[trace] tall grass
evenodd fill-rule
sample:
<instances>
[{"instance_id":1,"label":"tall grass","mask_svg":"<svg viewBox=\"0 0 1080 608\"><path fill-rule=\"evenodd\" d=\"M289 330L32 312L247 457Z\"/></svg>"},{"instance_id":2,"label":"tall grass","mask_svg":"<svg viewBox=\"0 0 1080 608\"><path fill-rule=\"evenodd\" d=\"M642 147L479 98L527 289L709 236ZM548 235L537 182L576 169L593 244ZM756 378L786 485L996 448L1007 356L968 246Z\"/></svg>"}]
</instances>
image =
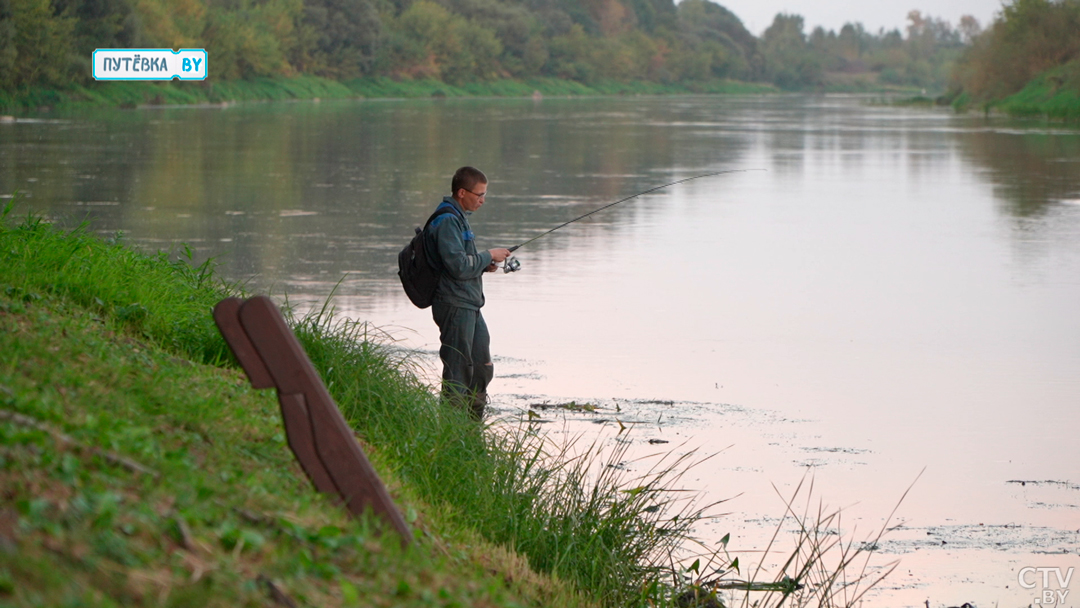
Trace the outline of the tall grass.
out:
<instances>
[{"instance_id":1,"label":"tall grass","mask_svg":"<svg viewBox=\"0 0 1080 608\"><path fill-rule=\"evenodd\" d=\"M114 318L136 335L155 342L176 353L204 363L218 363L228 359L227 347L211 321L210 312L217 301L235 290L214 275L212 260L193 267L191 249L184 248L179 259L173 260L164 252L149 256L119 244L120 236L105 241L90 232L86 222L69 231L58 230L40 217L31 216L11 227L7 221L17 199L17 194L0 213L0 254L3 268L0 277L0 288L30 293L48 292L67 298L94 313Z\"/></svg>"},{"instance_id":2,"label":"tall grass","mask_svg":"<svg viewBox=\"0 0 1080 608\"><path fill-rule=\"evenodd\" d=\"M762 554L757 565L749 569L745 581L731 575L739 573L738 560L729 563L726 551L727 536L721 543L721 548L705 555L709 561L702 567L699 559L688 571L694 576L684 576L682 597L684 602L695 601L704 606L713 601L723 605L747 608L780 608L785 605L797 607L815 606L823 608L854 608L861 605L867 594L898 567L898 560L880 566L872 562L896 512L914 483L903 494L880 528L862 541L855 537L856 530L844 531L841 509L830 510L815 496L812 476L809 469L788 499L781 495L785 510ZM778 549L781 534L790 534L793 540L791 547ZM720 562L720 568L711 568L715 562ZM800 509L796 503L801 500L803 504ZM675 580L676 589L681 581Z\"/></svg>"},{"instance_id":3,"label":"tall grass","mask_svg":"<svg viewBox=\"0 0 1080 608\"><path fill-rule=\"evenodd\" d=\"M703 512L691 503L671 500L681 471L685 470L686 458L661 463L639 478L624 477L617 466L626 456L624 443L609 451L594 443L572 457L573 444L557 446L523 427L482 428L461 410L444 406L411 372L409 357L380 344L369 324L336 318L328 306L294 321L294 330L348 420L393 465L396 475L431 503L452 506L452 517L494 542L508 545L528 558L533 568L571 580L605 604L620 606L659 593L656 582L665 578L670 557L687 539L691 528Z\"/></svg>"}]
</instances>

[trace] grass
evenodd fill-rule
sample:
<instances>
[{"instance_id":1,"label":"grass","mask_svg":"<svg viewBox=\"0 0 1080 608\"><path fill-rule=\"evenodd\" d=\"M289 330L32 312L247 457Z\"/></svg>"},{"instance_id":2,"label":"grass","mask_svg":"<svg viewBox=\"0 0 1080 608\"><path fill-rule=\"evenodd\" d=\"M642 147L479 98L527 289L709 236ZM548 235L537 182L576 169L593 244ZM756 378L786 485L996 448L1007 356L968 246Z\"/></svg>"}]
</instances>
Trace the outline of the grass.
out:
<instances>
[{"instance_id":1,"label":"grass","mask_svg":"<svg viewBox=\"0 0 1080 608\"><path fill-rule=\"evenodd\" d=\"M622 473L626 442L615 447L555 445L526 427L476 425L464 412L443 406L412 371L410 357L385 346L377 331L364 323L338 318L329 304L302 317L287 310L294 331L419 538L405 551L373 520L353 521L312 491L286 447L274 397L253 391L233 364L211 318L212 305L239 289L215 277L212 261L193 267L190 252L147 255L90 234L84 226L65 232L32 215L19 223L9 220L15 198L0 213L0 487L7 506L0 508L0 600L16 605L256 605L283 593L302 605L653 606L694 605L686 594L704 588L708 600L717 594L676 565L676 557L692 540L693 526L707 511L676 490L690 459L660 460L642 475L630 478ZM788 581L751 582L753 592L787 590ZM739 565L720 548L709 558L725 570ZM806 573L785 573L797 586L810 582ZM798 562L820 568L821 550ZM807 530L825 529L834 523L828 518Z\"/></svg>"},{"instance_id":2,"label":"grass","mask_svg":"<svg viewBox=\"0 0 1080 608\"><path fill-rule=\"evenodd\" d=\"M1080 121L1080 60L1075 60L1039 74L1020 91L1000 99L976 100L966 91L961 91L952 98L945 100L958 112L976 109L988 115L992 112L1002 112L1015 117L1038 118L1068 122Z\"/></svg>"},{"instance_id":3,"label":"grass","mask_svg":"<svg viewBox=\"0 0 1080 608\"><path fill-rule=\"evenodd\" d=\"M183 259L171 261L166 253L148 256L125 247L116 246L117 238L101 241L82 227L67 233L55 230L39 218L32 218L17 227L4 229L2 247L5 280L8 287L27 293L54 294L83 307L90 313L109 318L124 330L177 354L202 363L220 363L228 358L227 347L214 326L207 323L207 311L230 290L213 276L210 262L194 268L186 260L191 260L191 252L185 248ZM11 209L15 202L13 197L6 209Z\"/></svg>"},{"instance_id":4,"label":"grass","mask_svg":"<svg viewBox=\"0 0 1080 608\"><path fill-rule=\"evenodd\" d=\"M198 104L240 101L278 101L304 99L456 97L524 97L538 92L551 96L578 96L644 94L745 94L775 92L775 87L766 84L721 80L667 84L640 81L630 82L606 81L588 84L554 78L539 78L522 81L511 79L464 83L456 86L436 80L397 80L386 77L372 77L340 82L314 76L266 77L249 80L188 82L92 82L60 89L34 87L12 92L0 90L0 110L12 112L43 108L115 107L132 108L142 105Z\"/></svg>"},{"instance_id":5,"label":"grass","mask_svg":"<svg viewBox=\"0 0 1080 608\"><path fill-rule=\"evenodd\" d=\"M993 104L993 107L1014 116L1035 117L1067 121L1080 121L1080 59L1042 73L1020 91Z\"/></svg>"},{"instance_id":6,"label":"grass","mask_svg":"<svg viewBox=\"0 0 1080 608\"><path fill-rule=\"evenodd\" d=\"M861 606L868 593L894 571L899 561L877 566L873 560L896 512L914 483L906 490L880 528L861 541L853 539L856 531L844 532L842 522L842 510L828 510L818 498L816 508L812 474L809 469L790 496L785 499L774 486L784 503L785 510L757 564L749 568L745 579L740 578L738 559L731 560L726 551L727 537L722 540L720 548L705 554L706 563L696 560L682 577L673 581L673 587L682 590L682 597L702 605L750 608L779 608L786 605L798 607L853 608ZM793 545L778 555L775 549L782 534L793 538ZM795 504L800 500L804 501L801 509Z\"/></svg>"},{"instance_id":7,"label":"grass","mask_svg":"<svg viewBox=\"0 0 1080 608\"><path fill-rule=\"evenodd\" d=\"M43 107L75 108L84 107L111 107L132 108L142 105L185 105L215 103L230 101L278 101L299 99L355 97L355 93L338 82L313 76L299 76L294 78L270 77L242 81L164 82L141 82L135 81L95 82L58 89L34 87L13 92L0 90L0 108L9 111L26 110Z\"/></svg>"},{"instance_id":8,"label":"grass","mask_svg":"<svg viewBox=\"0 0 1080 608\"><path fill-rule=\"evenodd\" d=\"M523 558L484 542L474 533L441 524L439 509L427 507L397 483L390 488L417 530L424 532L412 548L403 551L393 534L379 534L379 521L348 519L341 510L312 491L285 446L274 397L250 390L238 372L187 362L124 333L111 323L62 298L8 287L0 295L0 458L0 483L5 499L0 514L0 601L11 606L259 606L274 596L287 597L301 606L457 606L588 605L565 584L530 573ZM138 470L116 464L124 461L138 464Z\"/></svg>"}]
</instances>

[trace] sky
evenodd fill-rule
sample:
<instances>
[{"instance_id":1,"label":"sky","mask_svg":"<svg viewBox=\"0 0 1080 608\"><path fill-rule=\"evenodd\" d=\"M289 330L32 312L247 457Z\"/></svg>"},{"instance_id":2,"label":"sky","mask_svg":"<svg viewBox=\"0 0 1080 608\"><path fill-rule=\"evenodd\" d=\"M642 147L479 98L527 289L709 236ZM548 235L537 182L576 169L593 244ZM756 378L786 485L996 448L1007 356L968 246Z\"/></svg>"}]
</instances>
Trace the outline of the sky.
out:
<instances>
[{"instance_id":1,"label":"sky","mask_svg":"<svg viewBox=\"0 0 1080 608\"><path fill-rule=\"evenodd\" d=\"M955 26L962 15L969 14L977 18L982 26L986 27L1001 8L1003 0L938 0L931 2L919 0L714 0L735 13L752 33L759 35L768 27L778 12L794 13L804 16L807 34L819 24L827 29L839 30L846 22L861 22L868 31L876 32L883 27L887 29L899 28L903 31L909 10L920 10L923 14L946 19Z\"/></svg>"}]
</instances>

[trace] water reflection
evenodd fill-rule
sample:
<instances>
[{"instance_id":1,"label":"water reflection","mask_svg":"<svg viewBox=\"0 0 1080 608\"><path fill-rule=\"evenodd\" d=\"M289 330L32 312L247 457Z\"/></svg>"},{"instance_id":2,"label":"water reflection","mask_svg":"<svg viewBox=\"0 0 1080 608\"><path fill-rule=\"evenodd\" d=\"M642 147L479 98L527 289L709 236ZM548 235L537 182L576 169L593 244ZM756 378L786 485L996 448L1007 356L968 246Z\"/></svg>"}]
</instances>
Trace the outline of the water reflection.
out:
<instances>
[{"instance_id":1,"label":"water reflection","mask_svg":"<svg viewBox=\"0 0 1080 608\"><path fill-rule=\"evenodd\" d=\"M695 140L663 123L700 107L670 108L654 102L612 110L589 100L518 100L472 101L468 100L258 105L207 110L180 109L116 113L86 121L77 119L49 124L18 124L0 134L4 160L0 175L5 190L22 189L36 207L73 220L87 217L100 231L127 230L135 240L154 247L180 240L194 245L199 254L221 256L229 275L263 277L270 282L346 272L381 273L393 263L393 249L446 190L446 175L461 164L472 163L490 171L495 204L485 210L486 232L510 242L522 240L600 201L650 187L687 169L735 164L746 142L735 136Z\"/></svg>"},{"instance_id":2,"label":"water reflection","mask_svg":"<svg viewBox=\"0 0 1080 608\"><path fill-rule=\"evenodd\" d=\"M984 129L972 131L959 137L960 149L966 158L983 169L993 185L996 198L1002 202L1003 211L1019 218L1032 218L1041 216L1064 201L1076 201L1080 196L1080 131L1061 130L1048 132L1040 127L1029 131Z\"/></svg>"}]
</instances>

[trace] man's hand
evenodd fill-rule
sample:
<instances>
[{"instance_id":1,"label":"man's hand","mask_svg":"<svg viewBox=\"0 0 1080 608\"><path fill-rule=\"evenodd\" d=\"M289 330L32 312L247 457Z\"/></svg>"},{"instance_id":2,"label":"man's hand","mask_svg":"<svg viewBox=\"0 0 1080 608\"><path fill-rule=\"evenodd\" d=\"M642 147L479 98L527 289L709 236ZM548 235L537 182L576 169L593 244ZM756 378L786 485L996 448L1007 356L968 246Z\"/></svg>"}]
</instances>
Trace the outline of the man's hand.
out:
<instances>
[{"instance_id":1,"label":"man's hand","mask_svg":"<svg viewBox=\"0 0 1080 608\"><path fill-rule=\"evenodd\" d=\"M491 255L493 263L497 263L502 262L511 255L510 249L500 248L496 249L491 249L488 251Z\"/></svg>"}]
</instances>

